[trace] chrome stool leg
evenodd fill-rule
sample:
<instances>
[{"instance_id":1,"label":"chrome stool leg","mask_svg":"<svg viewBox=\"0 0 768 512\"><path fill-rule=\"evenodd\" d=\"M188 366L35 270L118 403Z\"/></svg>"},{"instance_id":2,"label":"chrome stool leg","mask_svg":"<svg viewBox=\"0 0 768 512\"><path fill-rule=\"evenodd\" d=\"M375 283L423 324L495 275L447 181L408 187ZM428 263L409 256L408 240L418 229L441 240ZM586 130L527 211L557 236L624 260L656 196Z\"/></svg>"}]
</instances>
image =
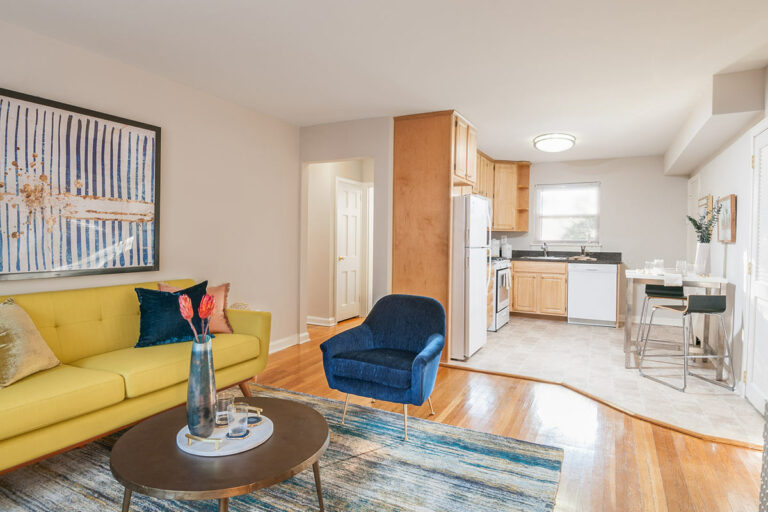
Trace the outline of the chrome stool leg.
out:
<instances>
[{"instance_id":1,"label":"chrome stool leg","mask_svg":"<svg viewBox=\"0 0 768 512\"><path fill-rule=\"evenodd\" d=\"M687 357L688 353L687 344L687 334L684 328L683 337L683 355L684 361L683 386L679 387L656 377L648 374L643 371L643 364L646 357L654 358L663 357L682 357L678 354L668 354L648 356L646 352L655 313L658 307L653 307L651 313L647 328L645 332L641 355L639 359L638 370L641 376L679 391L684 391L687 384L687 380L685 376L687 372Z\"/></svg>"},{"instance_id":2,"label":"chrome stool leg","mask_svg":"<svg viewBox=\"0 0 768 512\"><path fill-rule=\"evenodd\" d=\"M733 364L730 346L725 324L723 317L724 313L705 313L718 317L723 334L724 353L721 355L703 354L698 358L705 359L727 359L727 370L729 373L729 379L732 381L729 385L728 380L724 382L702 376L692 372L689 374L699 379L710 383L733 391L735 389L736 377L733 370Z\"/></svg>"}]
</instances>

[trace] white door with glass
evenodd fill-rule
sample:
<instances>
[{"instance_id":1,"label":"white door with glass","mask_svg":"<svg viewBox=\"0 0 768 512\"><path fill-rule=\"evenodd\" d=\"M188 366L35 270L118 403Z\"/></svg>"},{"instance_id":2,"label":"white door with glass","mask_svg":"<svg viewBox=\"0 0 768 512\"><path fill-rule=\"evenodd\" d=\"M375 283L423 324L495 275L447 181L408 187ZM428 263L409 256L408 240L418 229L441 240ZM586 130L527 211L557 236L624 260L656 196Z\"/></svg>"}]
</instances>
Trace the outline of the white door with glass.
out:
<instances>
[{"instance_id":1,"label":"white door with glass","mask_svg":"<svg viewBox=\"0 0 768 512\"><path fill-rule=\"evenodd\" d=\"M763 412L768 394L768 129L759 134L754 140L753 207L751 246L751 256L752 268L749 297L748 360L747 364L746 395L748 399L759 411Z\"/></svg>"},{"instance_id":2,"label":"white door with glass","mask_svg":"<svg viewBox=\"0 0 768 512\"><path fill-rule=\"evenodd\" d=\"M362 260L361 256L362 210L362 201L363 187L360 183L338 178L336 184L336 288L335 292L336 302L335 318L337 322L360 315L361 307L361 274Z\"/></svg>"}]
</instances>

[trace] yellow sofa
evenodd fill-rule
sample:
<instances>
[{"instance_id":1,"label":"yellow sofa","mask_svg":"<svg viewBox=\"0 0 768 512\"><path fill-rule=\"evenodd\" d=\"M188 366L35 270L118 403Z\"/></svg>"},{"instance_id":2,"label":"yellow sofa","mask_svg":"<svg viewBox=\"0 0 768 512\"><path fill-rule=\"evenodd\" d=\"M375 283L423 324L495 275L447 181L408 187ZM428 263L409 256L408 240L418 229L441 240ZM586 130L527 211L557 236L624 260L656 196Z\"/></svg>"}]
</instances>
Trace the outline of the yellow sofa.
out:
<instances>
[{"instance_id":1,"label":"yellow sofa","mask_svg":"<svg viewBox=\"0 0 768 512\"><path fill-rule=\"evenodd\" d=\"M62 363L57 367L31 375L5 388L0 388L0 473L85 443L167 409L185 402L191 342L133 349L139 334L139 307L134 287L157 289L157 282L127 285L18 295L12 295L16 302L27 311L47 343ZM226 313L235 334L216 334L212 344L217 387L221 389L247 381L262 371L266 365L269 351L271 314L266 312L229 309ZM191 280L169 281L173 286L188 287L195 283Z\"/></svg>"}]
</instances>

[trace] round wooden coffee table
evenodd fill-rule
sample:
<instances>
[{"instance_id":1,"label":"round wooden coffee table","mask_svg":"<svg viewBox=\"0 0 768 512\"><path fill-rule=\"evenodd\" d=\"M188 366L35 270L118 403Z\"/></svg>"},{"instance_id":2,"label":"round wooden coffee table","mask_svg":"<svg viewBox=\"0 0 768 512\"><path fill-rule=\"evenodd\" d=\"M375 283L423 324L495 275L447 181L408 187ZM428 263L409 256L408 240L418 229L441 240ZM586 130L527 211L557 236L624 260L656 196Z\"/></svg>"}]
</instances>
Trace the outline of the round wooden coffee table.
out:
<instances>
[{"instance_id":1,"label":"round wooden coffee table","mask_svg":"<svg viewBox=\"0 0 768 512\"><path fill-rule=\"evenodd\" d=\"M283 481L312 466L315 480L320 510L324 510L318 461L329 445L329 429L325 418L311 407L294 401L274 398L258 397L238 399L261 408L274 425L274 433L269 440L254 449L238 454L219 457L205 457L188 454L177 448L176 434L186 423L185 406L180 406L148 419L127 431L115 444L111 453L110 465L113 475L125 488L122 511L129 512L132 492L165 499L190 500L219 499L219 512L227 510L229 497L246 494Z\"/></svg>"}]
</instances>

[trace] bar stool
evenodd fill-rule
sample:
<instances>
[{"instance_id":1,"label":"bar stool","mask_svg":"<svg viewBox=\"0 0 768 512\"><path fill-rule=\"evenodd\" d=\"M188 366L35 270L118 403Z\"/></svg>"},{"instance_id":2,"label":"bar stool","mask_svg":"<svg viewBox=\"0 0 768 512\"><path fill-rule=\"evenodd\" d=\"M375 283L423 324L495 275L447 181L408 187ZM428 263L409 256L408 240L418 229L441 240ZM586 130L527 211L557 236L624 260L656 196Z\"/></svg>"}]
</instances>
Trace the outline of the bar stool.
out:
<instances>
[{"instance_id":1,"label":"bar stool","mask_svg":"<svg viewBox=\"0 0 768 512\"><path fill-rule=\"evenodd\" d=\"M638 367L639 371L642 376L681 391L685 391L687 384L687 376L690 375L733 391L735 384L735 378L727 333L724 318L727 304L725 295L692 295L687 297L687 303L683 305L657 305L653 307L645 334ZM654 315L660 309L682 313L683 327L682 354L660 354L648 355L646 351ZM689 355L689 349L693 336L692 314L700 314L718 316L723 333L724 354L699 354ZM683 387L677 387L656 377L650 376L643 372L643 365L645 358L683 358ZM704 377L690 371L688 361L693 358L700 359L727 359L728 371L730 375L731 384Z\"/></svg>"},{"instance_id":2,"label":"bar stool","mask_svg":"<svg viewBox=\"0 0 768 512\"><path fill-rule=\"evenodd\" d=\"M644 332L646 328L646 319L652 300L677 300L685 302L686 297L682 286L669 286L649 284L645 286L645 297L641 311L640 321L635 345L639 346L644 339ZM666 342L666 340L650 340L657 342Z\"/></svg>"}]
</instances>

